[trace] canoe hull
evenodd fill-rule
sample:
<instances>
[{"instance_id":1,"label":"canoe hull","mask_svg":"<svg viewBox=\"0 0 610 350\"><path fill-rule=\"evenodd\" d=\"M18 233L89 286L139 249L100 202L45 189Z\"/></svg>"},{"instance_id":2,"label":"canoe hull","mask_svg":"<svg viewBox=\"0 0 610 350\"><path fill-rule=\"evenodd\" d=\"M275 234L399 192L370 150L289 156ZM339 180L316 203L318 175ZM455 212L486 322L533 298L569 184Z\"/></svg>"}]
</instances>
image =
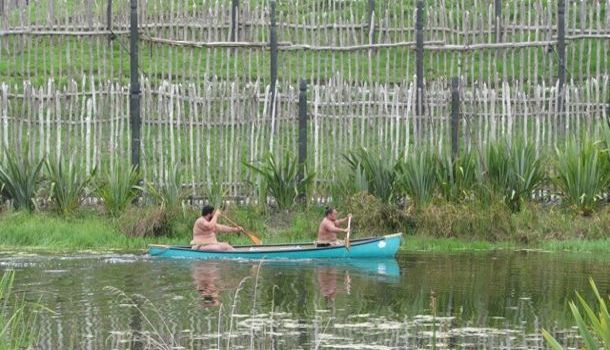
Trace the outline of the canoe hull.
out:
<instances>
[{"instance_id":1,"label":"canoe hull","mask_svg":"<svg viewBox=\"0 0 610 350\"><path fill-rule=\"evenodd\" d=\"M187 247L152 245L149 246L148 252L150 256L154 256L170 258L195 259L292 259L324 259L347 258L390 258L395 256L400 246L402 233L395 234L352 241L349 251L343 246L314 248L309 244L300 244L265 246L236 247L236 251L230 252L220 252L193 250Z\"/></svg>"}]
</instances>

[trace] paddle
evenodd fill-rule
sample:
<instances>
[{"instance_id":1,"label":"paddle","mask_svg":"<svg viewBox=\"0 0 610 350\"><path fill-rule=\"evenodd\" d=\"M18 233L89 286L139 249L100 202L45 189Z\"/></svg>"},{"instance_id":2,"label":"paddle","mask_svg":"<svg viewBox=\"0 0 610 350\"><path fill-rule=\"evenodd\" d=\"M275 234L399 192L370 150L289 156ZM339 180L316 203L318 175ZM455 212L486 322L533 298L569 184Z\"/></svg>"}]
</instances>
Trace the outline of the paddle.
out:
<instances>
[{"instance_id":1,"label":"paddle","mask_svg":"<svg viewBox=\"0 0 610 350\"><path fill-rule=\"evenodd\" d=\"M245 234L255 245L260 245L262 244L262 240L255 235L242 229L242 231L241 232ZM221 214L223 217L233 225L236 226L240 226L237 224L225 215L223 214Z\"/></svg>"},{"instance_id":2,"label":"paddle","mask_svg":"<svg viewBox=\"0 0 610 350\"><path fill-rule=\"evenodd\" d=\"M349 251L350 247L350 242L351 224L351 217L348 217L347 234L346 232L345 246L348 251Z\"/></svg>"}]
</instances>

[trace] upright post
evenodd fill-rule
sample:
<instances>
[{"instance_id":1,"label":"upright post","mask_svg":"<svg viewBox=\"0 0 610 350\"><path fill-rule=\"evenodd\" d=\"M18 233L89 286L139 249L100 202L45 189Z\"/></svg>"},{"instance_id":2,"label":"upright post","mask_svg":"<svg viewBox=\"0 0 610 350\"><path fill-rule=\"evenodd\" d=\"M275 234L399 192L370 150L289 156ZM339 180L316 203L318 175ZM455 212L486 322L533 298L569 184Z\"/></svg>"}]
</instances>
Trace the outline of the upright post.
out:
<instances>
[{"instance_id":1,"label":"upright post","mask_svg":"<svg viewBox=\"0 0 610 350\"><path fill-rule=\"evenodd\" d=\"M451 87L451 94L452 98L451 103L451 143L452 157L455 161L459 153L458 139L459 131L458 133L459 125L459 110L460 106L459 85L459 77L453 77Z\"/></svg>"},{"instance_id":2,"label":"upright post","mask_svg":"<svg viewBox=\"0 0 610 350\"><path fill-rule=\"evenodd\" d=\"M232 0L231 24L231 41L237 41L238 18L237 17L238 12L239 0Z\"/></svg>"},{"instance_id":3,"label":"upright post","mask_svg":"<svg viewBox=\"0 0 610 350\"><path fill-rule=\"evenodd\" d=\"M502 17L502 1L500 0L495 0L495 26L496 42L502 42L503 40Z\"/></svg>"},{"instance_id":4,"label":"upright post","mask_svg":"<svg viewBox=\"0 0 610 350\"><path fill-rule=\"evenodd\" d=\"M270 35L270 75L271 83L270 81L271 101L269 111L273 114L275 103L276 84L277 78L277 64L278 48L276 26L276 0L271 0L270 5L271 6L270 13L271 20Z\"/></svg>"},{"instance_id":5,"label":"upright post","mask_svg":"<svg viewBox=\"0 0 610 350\"><path fill-rule=\"evenodd\" d=\"M112 0L108 0L107 5L107 29L110 33L112 29ZM114 37L111 33L108 37L108 43L110 46L111 41L115 38Z\"/></svg>"},{"instance_id":6,"label":"upright post","mask_svg":"<svg viewBox=\"0 0 610 350\"><path fill-rule=\"evenodd\" d=\"M424 57L424 48L423 25L423 18L424 4L423 0L418 0L417 4L416 25L416 99L416 114L419 116L423 115L424 111L423 105L424 95L423 97L424 89L424 79L423 75Z\"/></svg>"},{"instance_id":7,"label":"upright post","mask_svg":"<svg viewBox=\"0 0 610 350\"><path fill-rule=\"evenodd\" d=\"M301 78L299 86L299 131L298 146L299 144L298 159L299 164L298 177L299 181L303 179L304 177L306 161L307 161L307 138L308 134L307 111L307 84L305 80ZM304 198L306 194L304 193L300 193L301 198Z\"/></svg>"},{"instance_id":8,"label":"upright post","mask_svg":"<svg viewBox=\"0 0 610 350\"><path fill-rule=\"evenodd\" d=\"M563 123L563 118L565 98L565 89L566 67L566 57L565 34L565 0L558 0L558 25L557 29L558 37L557 49L558 59L558 95L557 108L560 119Z\"/></svg>"},{"instance_id":9,"label":"upright post","mask_svg":"<svg viewBox=\"0 0 610 350\"><path fill-rule=\"evenodd\" d=\"M371 45L375 44L375 27L374 29L375 24L374 20L375 12L375 0L368 0L368 19L369 21L368 26L370 37L370 43Z\"/></svg>"},{"instance_id":10,"label":"upright post","mask_svg":"<svg viewBox=\"0 0 610 350\"><path fill-rule=\"evenodd\" d=\"M131 142L131 162L134 167L139 167L140 163L140 130L141 126L140 111L140 87L138 69L138 27L137 0L130 0L131 5L130 26L130 112Z\"/></svg>"}]
</instances>

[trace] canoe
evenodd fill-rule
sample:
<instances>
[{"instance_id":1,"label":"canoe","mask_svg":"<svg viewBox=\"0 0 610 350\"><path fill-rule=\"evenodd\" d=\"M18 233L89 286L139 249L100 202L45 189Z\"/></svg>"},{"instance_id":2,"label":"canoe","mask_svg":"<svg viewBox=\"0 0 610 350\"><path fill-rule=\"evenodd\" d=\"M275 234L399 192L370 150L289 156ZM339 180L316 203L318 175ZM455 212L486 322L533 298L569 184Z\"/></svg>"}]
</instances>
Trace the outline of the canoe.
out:
<instances>
[{"instance_id":1,"label":"canoe","mask_svg":"<svg viewBox=\"0 0 610 350\"><path fill-rule=\"evenodd\" d=\"M351 240L349 249L344 246L322 247L317 247L312 243L279 244L254 246L236 246L234 251L228 252L197 250L193 250L188 246L149 245L148 254L152 256L171 258L198 259L289 259L293 260L300 259L358 258L389 258L395 256L400 246L402 233L397 233L389 235Z\"/></svg>"}]
</instances>

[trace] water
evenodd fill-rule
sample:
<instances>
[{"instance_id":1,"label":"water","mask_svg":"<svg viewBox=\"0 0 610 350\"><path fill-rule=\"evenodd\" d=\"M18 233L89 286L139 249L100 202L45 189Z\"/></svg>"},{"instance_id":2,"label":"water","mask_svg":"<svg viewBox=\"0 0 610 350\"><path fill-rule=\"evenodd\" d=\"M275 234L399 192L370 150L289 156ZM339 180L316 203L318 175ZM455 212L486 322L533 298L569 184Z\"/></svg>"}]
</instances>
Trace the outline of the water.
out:
<instances>
[{"instance_id":1,"label":"water","mask_svg":"<svg viewBox=\"0 0 610 350\"><path fill-rule=\"evenodd\" d=\"M400 255L396 260L323 262L256 262L172 261L137 255L82 255L70 257L0 254L0 270L16 270L16 289L35 301L40 300L51 311L41 311L38 320L40 332L37 349L339 349L423 349L427 348L492 349L523 349L542 348L546 345L540 334L542 328L554 330L566 347L577 347L579 342L567 304L577 290L593 301L587 278L593 276L602 294L610 294L610 258L569 254L530 252L488 252L482 253L436 254L424 253Z\"/></svg>"}]
</instances>

